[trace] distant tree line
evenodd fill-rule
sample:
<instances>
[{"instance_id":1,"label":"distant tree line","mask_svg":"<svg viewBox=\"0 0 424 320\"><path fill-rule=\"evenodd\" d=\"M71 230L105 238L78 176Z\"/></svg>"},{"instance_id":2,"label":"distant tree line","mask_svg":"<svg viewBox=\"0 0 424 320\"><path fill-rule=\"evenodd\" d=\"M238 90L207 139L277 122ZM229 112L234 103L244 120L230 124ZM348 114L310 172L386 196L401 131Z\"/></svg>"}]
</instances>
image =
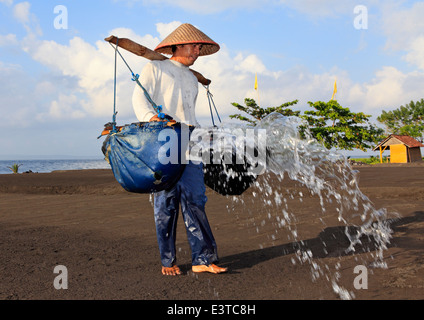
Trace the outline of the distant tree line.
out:
<instances>
[{"instance_id":1,"label":"distant tree line","mask_svg":"<svg viewBox=\"0 0 424 320\"><path fill-rule=\"evenodd\" d=\"M290 107L297 104L298 100L287 102L275 107L261 108L254 99L246 98L243 105L236 103L231 104L244 114L236 114L230 115L230 118L238 119L253 124L255 124L266 116L273 112L277 112L285 116L295 116L304 119L307 123L312 136L324 145L328 149L334 148L346 150L360 149L364 151L373 147L377 144L389 134L396 134L409 135L422 141L424 130L424 99L416 102L411 101L410 103L395 110L387 112L385 111L376 119L385 126L386 131L370 123L370 116L361 112L357 113L352 112L349 108L341 106L336 100L308 102L311 109L303 112L292 110ZM306 128L301 126L299 129L302 136L304 136Z\"/></svg>"},{"instance_id":2,"label":"distant tree line","mask_svg":"<svg viewBox=\"0 0 424 320\"><path fill-rule=\"evenodd\" d=\"M385 125L387 133L391 134L408 135L413 137L423 142L424 126L424 98L419 101L415 102L412 101L404 106L400 106L399 108L392 111L387 112L383 110L381 115L376 119Z\"/></svg>"}]
</instances>

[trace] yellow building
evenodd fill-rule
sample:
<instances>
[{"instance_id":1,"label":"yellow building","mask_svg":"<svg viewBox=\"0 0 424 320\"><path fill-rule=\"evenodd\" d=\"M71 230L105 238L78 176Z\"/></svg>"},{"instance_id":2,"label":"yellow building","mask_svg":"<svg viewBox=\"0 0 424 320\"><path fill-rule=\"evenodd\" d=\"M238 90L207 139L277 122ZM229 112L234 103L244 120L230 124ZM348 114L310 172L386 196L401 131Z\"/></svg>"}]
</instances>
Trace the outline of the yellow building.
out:
<instances>
[{"instance_id":1,"label":"yellow building","mask_svg":"<svg viewBox=\"0 0 424 320\"><path fill-rule=\"evenodd\" d=\"M423 144L411 137L406 135L394 135L392 134L385 139L378 145L372 151L380 150L380 162L382 162L382 153L386 150L390 150L390 163L404 163L422 161L421 150L420 148L424 146Z\"/></svg>"}]
</instances>

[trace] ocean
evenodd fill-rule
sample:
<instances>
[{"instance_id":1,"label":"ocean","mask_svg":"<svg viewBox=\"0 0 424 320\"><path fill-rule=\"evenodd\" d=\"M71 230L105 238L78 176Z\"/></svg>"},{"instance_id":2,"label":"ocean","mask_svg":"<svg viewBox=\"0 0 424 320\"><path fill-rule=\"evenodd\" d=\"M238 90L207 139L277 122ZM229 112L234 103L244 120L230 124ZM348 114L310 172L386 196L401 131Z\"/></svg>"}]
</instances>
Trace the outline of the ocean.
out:
<instances>
[{"instance_id":1,"label":"ocean","mask_svg":"<svg viewBox=\"0 0 424 320\"><path fill-rule=\"evenodd\" d=\"M23 173L29 171L36 173L46 173L59 170L73 170L96 169L110 169L110 165L103 159L83 159L81 160L75 159L71 160L0 160L0 174L13 174L12 170L8 168L16 164L20 165L19 168L18 173Z\"/></svg>"},{"instance_id":2,"label":"ocean","mask_svg":"<svg viewBox=\"0 0 424 320\"><path fill-rule=\"evenodd\" d=\"M31 171L35 173L46 173L59 170L73 170L96 169L111 169L110 165L103 159L77 159L67 160L57 159L55 160L0 160L0 174L13 174L12 170L8 168L16 164L20 165L18 171L20 173ZM358 158L364 158L368 156L366 155L364 156L352 156L351 159Z\"/></svg>"}]
</instances>

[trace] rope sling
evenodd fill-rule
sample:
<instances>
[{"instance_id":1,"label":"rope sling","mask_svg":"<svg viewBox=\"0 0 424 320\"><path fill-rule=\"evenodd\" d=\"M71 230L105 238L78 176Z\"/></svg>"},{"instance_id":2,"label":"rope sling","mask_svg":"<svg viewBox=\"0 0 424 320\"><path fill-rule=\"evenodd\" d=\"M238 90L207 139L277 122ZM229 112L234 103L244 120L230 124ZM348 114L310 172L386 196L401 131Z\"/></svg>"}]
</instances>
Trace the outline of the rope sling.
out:
<instances>
[{"instance_id":1,"label":"rope sling","mask_svg":"<svg viewBox=\"0 0 424 320\"><path fill-rule=\"evenodd\" d=\"M173 130L178 136L178 147L178 159L181 159L181 155L188 145L188 141L181 138L182 131L189 132L193 127L178 123L169 125L167 116L162 111L162 106L155 103L151 98L149 94L139 81L139 75L135 74L119 51L117 38L116 46L109 44L115 49L114 78L114 96L112 122L105 125L112 128L103 131L102 135L109 134L103 143L102 150L106 159L109 163L116 179L126 191L140 193L149 193L156 192L171 188L179 179L184 171L185 165L180 161L176 164L162 164L158 159L158 155L163 144L158 138L162 130ZM162 121L143 122L117 127L116 122L116 104L117 59L118 54L131 73L132 79L142 90L145 96ZM242 193L256 180L256 176L246 174L248 166L236 164L236 159L233 153L233 164L213 163L204 163L204 176L205 184L222 195L238 195ZM215 104L213 100L213 96L209 89L209 85L205 86L213 128L217 128L214 117L213 110L214 110L219 122L222 122ZM211 147L211 160L213 157L213 151Z\"/></svg>"},{"instance_id":2,"label":"rope sling","mask_svg":"<svg viewBox=\"0 0 424 320\"><path fill-rule=\"evenodd\" d=\"M106 127L101 136L107 134L107 136L103 144L102 149L106 159L111 166L115 178L126 191L138 193L148 193L161 191L172 187L180 178L185 168L185 164L179 163L171 163L163 164L159 161L158 156L164 144L159 138L161 133L165 130L171 130L170 134L176 134L178 138L176 148L178 148L178 160L180 158L184 140L180 139L181 133L187 126L178 123L172 124L168 123L166 116L162 111L162 106L158 106L151 98L147 91L141 84L139 80L139 75L134 73L118 49L118 39L115 48L114 81L114 96L112 122L105 125ZM116 125L117 106L116 102L117 60L118 54L131 72L132 78L143 91L146 98L163 121L134 123L120 127Z\"/></svg>"}]
</instances>

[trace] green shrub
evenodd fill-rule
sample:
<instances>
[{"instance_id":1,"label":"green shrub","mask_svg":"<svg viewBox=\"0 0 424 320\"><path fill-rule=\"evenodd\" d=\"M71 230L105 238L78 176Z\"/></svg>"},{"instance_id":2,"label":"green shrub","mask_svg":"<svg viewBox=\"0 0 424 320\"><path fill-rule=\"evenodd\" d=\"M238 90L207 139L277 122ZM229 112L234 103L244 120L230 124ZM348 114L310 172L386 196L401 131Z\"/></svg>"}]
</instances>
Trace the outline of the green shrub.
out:
<instances>
[{"instance_id":1,"label":"green shrub","mask_svg":"<svg viewBox=\"0 0 424 320\"><path fill-rule=\"evenodd\" d=\"M380 161L379 157L371 156L368 158L359 158L351 159L358 162L362 162L368 164L376 164L380 163ZM383 163L387 163L387 157L383 157Z\"/></svg>"},{"instance_id":2,"label":"green shrub","mask_svg":"<svg viewBox=\"0 0 424 320\"><path fill-rule=\"evenodd\" d=\"M16 174L18 173L19 167L23 164L14 164L10 167L7 167L11 170L12 170L13 173Z\"/></svg>"}]
</instances>

